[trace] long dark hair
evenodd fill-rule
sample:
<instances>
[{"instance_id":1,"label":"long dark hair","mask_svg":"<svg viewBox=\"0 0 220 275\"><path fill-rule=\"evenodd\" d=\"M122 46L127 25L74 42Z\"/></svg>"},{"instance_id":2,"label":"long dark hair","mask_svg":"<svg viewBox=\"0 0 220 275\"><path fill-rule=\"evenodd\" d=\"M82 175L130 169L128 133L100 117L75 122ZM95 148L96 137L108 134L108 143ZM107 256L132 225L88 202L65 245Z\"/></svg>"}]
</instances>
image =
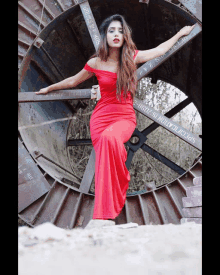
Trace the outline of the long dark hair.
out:
<instances>
[{"instance_id":1,"label":"long dark hair","mask_svg":"<svg viewBox=\"0 0 220 275\"><path fill-rule=\"evenodd\" d=\"M132 39L132 31L122 15L116 14L105 19L102 23L99 28L101 39L98 49L95 54L94 54L89 58L98 57L103 61L107 61L109 53L109 46L107 42L107 33L108 27L112 21L120 21L122 25L123 30L124 42L120 49L120 53L119 68L117 75L117 90L116 94L117 98L121 101L121 92L123 88L123 98L127 99L126 98L129 90L131 93L133 99L134 97L137 86L137 77L136 72L137 68L134 62L133 57L134 52L137 48Z\"/></svg>"}]
</instances>

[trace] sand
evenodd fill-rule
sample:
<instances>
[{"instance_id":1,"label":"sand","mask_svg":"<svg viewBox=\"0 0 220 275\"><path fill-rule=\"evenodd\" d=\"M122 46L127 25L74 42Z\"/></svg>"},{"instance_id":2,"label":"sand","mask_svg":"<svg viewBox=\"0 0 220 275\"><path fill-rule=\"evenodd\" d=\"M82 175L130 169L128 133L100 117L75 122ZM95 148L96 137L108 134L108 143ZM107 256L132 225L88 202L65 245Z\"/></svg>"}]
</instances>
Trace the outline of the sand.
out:
<instances>
[{"instance_id":1,"label":"sand","mask_svg":"<svg viewBox=\"0 0 220 275\"><path fill-rule=\"evenodd\" d=\"M18 229L18 275L67 275L71 274L82 275L86 274L97 275L157 275L198 275L202 274L202 225L194 222L188 222L183 224L149 225L143 225L139 226L135 223L124 224L124 227L119 225L107 226L101 228L85 229L76 228L71 230L62 229L50 223L45 223L33 228L21 225Z\"/></svg>"}]
</instances>

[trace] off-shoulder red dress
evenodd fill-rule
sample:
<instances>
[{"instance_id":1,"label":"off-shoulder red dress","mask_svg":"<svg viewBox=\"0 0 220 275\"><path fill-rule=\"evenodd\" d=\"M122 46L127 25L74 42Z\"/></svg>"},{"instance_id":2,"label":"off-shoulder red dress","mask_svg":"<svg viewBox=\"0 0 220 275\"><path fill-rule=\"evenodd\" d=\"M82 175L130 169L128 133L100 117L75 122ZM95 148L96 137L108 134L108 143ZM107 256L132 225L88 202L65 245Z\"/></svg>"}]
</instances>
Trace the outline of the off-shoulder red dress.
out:
<instances>
[{"instance_id":1,"label":"off-shoulder red dress","mask_svg":"<svg viewBox=\"0 0 220 275\"><path fill-rule=\"evenodd\" d=\"M93 219L113 219L117 217L121 211L125 203L126 197L126 192L129 186L130 176L129 172L125 164L127 157L127 152L124 145L130 138L137 124L131 93L129 92L126 99L126 104L122 93L121 97L122 101L118 101L116 97L116 89L117 73L104 70L100 70L92 68L86 63L84 69L94 73L97 78L100 88L101 98L97 103L90 120L90 128L91 138L95 151L95 199L93 215ZM135 58L139 50L136 50L133 58Z\"/></svg>"}]
</instances>

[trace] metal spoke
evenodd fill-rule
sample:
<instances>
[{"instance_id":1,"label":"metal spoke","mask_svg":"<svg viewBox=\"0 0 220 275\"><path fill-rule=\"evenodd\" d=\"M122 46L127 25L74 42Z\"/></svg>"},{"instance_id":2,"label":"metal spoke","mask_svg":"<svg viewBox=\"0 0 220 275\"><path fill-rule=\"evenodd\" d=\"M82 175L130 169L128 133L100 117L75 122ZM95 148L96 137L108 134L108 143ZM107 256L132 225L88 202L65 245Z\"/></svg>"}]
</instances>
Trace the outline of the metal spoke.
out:
<instances>
[{"instance_id":1,"label":"metal spoke","mask_svg":"<svg viewBox=\"0 0 220 275\"><path fill-rule=\"evenodd\" d=\"M69 139L67 142L67 146L75 146L88 145L92 145L92 143L91 139Z\"/></svg>"},{"instance_id":2,"label":"metal spoke","mask_svg":"<svg viewBox=\"0 0 220 275\"><path fill-rule=\"evenodd\" d=\"M163 127L194 147L200 150L201 152L202 146L202 142L201 138L200 138L171 120L149 106L140 100L136 98L135 97L133 106L136 110L140 112Z\"/></svg>"},{"instance_id":3,"label":"metal spoke","mask_svg":"<svg viewBox=\"0 0 220 275\"><path fill-rule=\"evenodd\" d=\"M143 144L141 147L142 150L148 153L155 158L160 161L164 164L170 168L174 171L181 175L187 171L185 170L170 160L166 158L166 157L159 153L148 145L147 144Z\"/></svg>"},{"instance_id":4,"label":"metal spoke","mask_svg":"<svg viewBox=\"0 0 220 275\"><path fill-rule=\"evenodd\" d=\"M68 100L79 99L90 99L91 97L91 89L74 89L72 90L62 90L50 92L51 93L40 95L42 94L35 94L35 92L27 92L23 93L23 92L18 93L18 102L20 103L31 102L50 101Z\"/></svg>"},{"instance_id":5,"label":"metal spoke","mask_svg":"<svg viewBox=\"0 0 220 275\"><path fill-rule=\"evenodd\" d=\"M80 185L79 191L84 193L88 193L95 173L95 152L94 148L93 148L89 158L89 160L86 167L81 184Z\"/></svg>"},{"instance_id":6,"label":"metal spoke","mask_svg":"<svg viewBox=\"0 0 220 275\"><path fill-rule=\"evenodd\" d=\"M183 109L193 101L188 97L189 98L187 98L181 102L169 111L163 115L165 116L169 118L170 118L175 115ZM140 132L146 136L148 135L160 126L160 125L155 122L153 123L143 130Z\"/></svg>"},{"instance_id":7,"label":"metal spoke","mask_svg":"<svg viewBox=\"0 0 220 275\"><path fill-rule=\"evenodd\" d=\"M87 0L77 0L77 4L78 3L80 7L84 18L89 32L94 45L96 51L97 51L100 41L100 34L97 26L93 15L89 4Z\"/></svg>"},{"instance_id":8,"label":"metal spoke","mask_svg":"<svg viewBox=\"0 0 220 275\"><path fill-rule=\"evenodd\" d=\"M185 45L188 43L202 31L202 29L198 23L197 22L195 26L193 29L190 33L189 35L182 37L178 40L172 48L163 55L159 57L153 59L149 61L148 61L139 68L138 67L137 74L137 79L139 80L147 75L160 65L175 53Z\"/></svg>"},{"instance_id":9,"label":"metal spoke","mask_svg":"<svg viewBox=\"0 0 220 275\"><path fill-rule=\"evenodd\" d=\"M126 164L127 169L129 169L132 159L134 155L134 151L133 151L130 149L129 148L127 155L127 159L125 164Z\"/></svg>"}]
</instances>

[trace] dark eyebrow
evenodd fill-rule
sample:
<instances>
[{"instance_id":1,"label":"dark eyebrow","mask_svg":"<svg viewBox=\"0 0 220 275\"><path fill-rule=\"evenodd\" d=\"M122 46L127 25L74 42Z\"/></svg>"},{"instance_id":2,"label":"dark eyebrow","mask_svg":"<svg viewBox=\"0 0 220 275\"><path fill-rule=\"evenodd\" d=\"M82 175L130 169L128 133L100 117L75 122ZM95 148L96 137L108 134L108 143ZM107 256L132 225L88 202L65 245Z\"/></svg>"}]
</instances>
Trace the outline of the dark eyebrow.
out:
<instances>
[{"instance_id":1,"label":"dark eyebrow","mask_svg":"<svg viewBox=\"0 0 220 275\"><path fill-rule=\"evenodd\" d=\"M116 28L114 27L110 27L109 29L113 28L114 29ZM119 29L124 29L121 27L119 27Z\"/></svg>"}]
</instances>

